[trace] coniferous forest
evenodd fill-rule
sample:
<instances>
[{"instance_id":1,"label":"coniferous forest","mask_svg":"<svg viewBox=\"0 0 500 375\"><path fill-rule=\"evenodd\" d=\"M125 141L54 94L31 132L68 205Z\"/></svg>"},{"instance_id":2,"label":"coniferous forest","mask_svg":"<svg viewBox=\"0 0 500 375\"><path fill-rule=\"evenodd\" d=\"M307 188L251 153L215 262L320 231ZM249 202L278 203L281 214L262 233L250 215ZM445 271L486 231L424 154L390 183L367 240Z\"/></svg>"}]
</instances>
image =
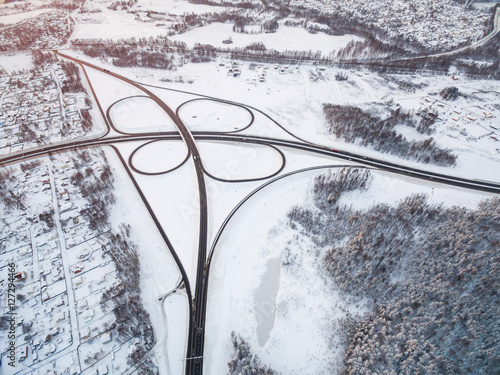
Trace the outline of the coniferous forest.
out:
<instances>
[{"instance_id":1,"label":"coniferous forest","mask_svg":"<svg viewBox=\"0 0 500 375\"><path fill-rule=\"evenodd\" d=\"M329 248L322 261L329 277L333 278L336 287L345 294L369 299L369 312L361 316L348 315L341 323L345 346L342 374L384 373L395 374L493 374L500 371L500 333L499 329L500 303L499 292L500 256L500 198L485 200L475 209L431 204L426 195L420 194L409 196L396 205L375 204L365 210L355 210L342 203L342 195L348 191L368 189L372 177L369 170L344 169L338 172L317 177L314 183L314 208L296 207L289 213L290 224L312 239L319 246Z\"/></svg>"}]
</instances>

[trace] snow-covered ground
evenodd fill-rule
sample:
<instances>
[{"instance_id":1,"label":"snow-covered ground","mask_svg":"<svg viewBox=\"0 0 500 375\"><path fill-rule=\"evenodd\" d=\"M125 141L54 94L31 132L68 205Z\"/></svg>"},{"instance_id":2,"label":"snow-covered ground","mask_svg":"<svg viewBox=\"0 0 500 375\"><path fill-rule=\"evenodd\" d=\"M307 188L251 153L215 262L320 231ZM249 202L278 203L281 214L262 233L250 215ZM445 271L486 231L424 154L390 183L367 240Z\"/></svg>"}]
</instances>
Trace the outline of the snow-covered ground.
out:
<instances>
[{"instance_id":1,"label":"snow-covered ground","mask_svg":"<svg viewBox=\"0 0 500 375\"><path fill-rule=\"evenodd\" d=\"M111 1L90 2L85 6L89 12L82 13L76 12L73 16L76 21L75 29L71 37L72 40L94 38L112 39L135 38L165 36L169 32L168 28L174 21L179 22L175 17L187 14L221 13L227 11L226 7L215 7L199 4L193 4L187 1L177 0L143 0L130 7L128 12L119 9L113 10L108 8L115 2Z\"/></svg>"},{"instance_id":2,"label":"snow-covered ground","mask_svg":"<svg viewBox=\"0 0 500 375\"><path fill-rule=\"evenodd\" d=\"M390 79L373 72L332 68L317 68L311 65L292 66L282 66L276 69L273 64L253 64L246 62L239 64L242 74L238 79L226 74L231 64L225 58L216 62L185 65L174 72L140 68L110 68L116 71L145 83L212 96L253 106L265 112L291 132L305 140L339 149L418 168L436 171L441 173L485 180L500 181L500 176L497 172L500 161L500 137L498 124L500 111L493 109L498 100L498 95L492 91L500 92L500 86L497 81L471 79L459 76L455 80L449 75L392 75ZM403 159L354 144L346 144L327 131L322 104L346 104L369 107L372 103L383 103L392 99L403 107L416 109L424 103L430 105L433 101L440 115L435 127L436 131L432 136L439 146L450 149L458 156L457 165L452 168L444 168ZM446 103L446 108L437 107L443 101L439 95L440 90L453 85L468 96ZM491 109L486 110L494 117L472 121L467 118L468 108L486 105ZM406 91L393 81L405 81L422 85L413 92ZM335 74L340 72L348 74L348 81L335 81ZM416 134L407 129L401 129L403 134L411 140ZM453 121L453 110L461 112L459 121ZM191 83L175 82L177 77L189 78ZM259 82L262 72L266 72L265 81ZM164 93L164 97L174 97L177 93ZM75 51L75 56L91 60ZM251 134L255 127L251 126L245 133ZM163 83L160 79L169 79L173 82ZM158 95L162 90L155 88L154 92ZM430 97L431 103L424 99ZM286 67L286 73L280 73Z\"/></svg>"},{"instance_id":3,"label":"snow-covered ground","mask_svg":"<svg viewBox=\"0 0 500 375\"><path fill-rule=\"evenodd\" d=\"M160 236L141 200L128 176L122 166L116 154L109 149L106 153L110 164L114 167L116 175L115 190L116 196L125 198L127 204L121 204L114 206L112 214L111 220L116 230L122 221L131 225L132 229L131 235L134 242L140 244L140 250L145 260L145 269L144 274L152 278L148 283L149 287L143 290L150 289L152 285L158 295L164 293L173 289L179 280L180 275L174 262L168 250L164 245ZM142 242L141 238L148 238L147 246Z\"/></svg>"},{"instance_id":4,"label":"snow-covered ground","mask_svg":"<svg viewBox=\"0 0 500 375\"><path fill-rule=\"evenodd\" d=\"M133 166L143 173L159 173L168 171L177 167L184 161L188 154L188 150L184 142L178 141L154 141L143 146L133 155L132 162Z\"/></svg>"},{"instance_id":5,"label":"snow-covered ground","mask_svg":"<svg viewBox=\"0 0 500 375\"><path fill-rule=\"evenodd\" d=\"M181 301L177 302L176 306L184 304L184 310L180 307L180 312L173 311L165 305L161 305L158 301L159 296L171 291L175 288L180 279L180 274L174 261L147 211L134 186L122 166L115 153L109 150L107 156L110 163L114 168L117 180L115 184L116 196L123 198L123 202L114 206L111 221L117 228L122 221L130 224L132 229L131 234L131 239L138 244L141 257L142 285L142 301L151 318L158 343L155 353L162 374L166 369L167 364L178 361L178 346L182 343L183 337L176 335L178 342L173 342L169 335L172 330L170 326L171 316L172 314L180 326L183 319L187 319L187 301L178 296ZM166 316L166 320L162 317Z\"/></svg>"},{"instance_id":6,"label":"snow-covered ground","mask_svg":"<svg viewBox=\"0 0 500 375\"><path fill-rule=\"evenodd\" d=\"M166 30L153 24L148 24L138 21L133 14L121 12L114 12L108 11L102 13L92 14L92 21L86 22L80 22L75 25L75 29L70 39L80 39L97 38L110 39L135 38L165 35Z\"/></svg>"},{"instance_id":7,"label":"snow-covered ground","mask_svg":"<svg viewBox=\"0 0 500 375\"><path fill-rule=\"evenodd\" d=\"M141 0L138 4L133 7L132 6L132 10L139 11L147 11L166 12L169 14L179 15L188 14L200 14L214 12L221 12L226 10L226 7L209 6L209 5L191 3L187 1L181 0Z\"/></svg>"},{"instance_id":8,"label":"snow-covered ground","mask_svg":"<svg viewBox=\"0 0 500 375\"><path fill-rule=\"evenodd\" d=\"M282 373L321 373L321 367L329 365L318 359L325 359L329 350L321 322L326 322L330 305L324 282L316 276L318 272L315 262L301 255L300 248L306 250L309 244L294 238L286 223L286 215L293 201L297 204L305 203L310 179L294 176L277 182L251 198L229 223L215 252L211 270L207 316L205 372L210 373L224 373L232 353L230 334L234 331L250 343L254 351L263 361ZM285 248L298 254L301 267L293 272L289 269L282 268ZM317 173L311 172L309 177Z\"/></svg>"},{"instance_id":9,"label":"snow-covered ground","mask_svg":"<svg viewBox=\"0 0 500 375\"><path fill-rule=\"evenodd\" d=\"M109 75L88 67L84 67L87 73L97 95L97 97L104 111L105 111L117 101L125 98L139 96L144 96L143 92L128 84ZM133 109L137 108L136 102L134 102L129 106Z\"/></svg>"},{"instance_id":10,"label":"snow-covered ground","mask_svg":"<svg viewBox=\"0 0 500 375\"><path fill-rule=\"evenodd\" d=\"M188 303L186 296L179 293L171 294L163 301L163 308L165 312L166 326L166 344L168 352L167 369L166 375L182 374L184 369L185 359L184 361L187 345L187 337L189 316Z\"/></svg>"},{"instance_id":11,"label":"snow-covered ground","mask_svg":"<svg viewBox=\"0 0 500 375\"><path fill-rule=\"evenodd\" d=\"M148 97L144 96L134 96L121 100L112 106L109 112L112 121L116 128L122 131L131 133L138 132L176 131L176 127L172 120L158 104Z\"/></svg>"},{"instance_id":12,"label":"snow-covered ground","mask_svg":"<svg viewBox=\"0 0 500 375\"><path fill-rule=\"evenodd\" d=\"M28 70L32 68L33 66L32 60L31 53L3 53L0 57L0 69L2 69L9 73L23 69Z\"/></svg>"},{"instance_id":13,"label":"snow-covered ground","mask_svg":"<svg viewBox=\"0 0 500 375\"><path fill-rule=\"evenodd\" d=\"M286 214L294 205L311 207L312 199L311 189L313 177L325 171L311 171L287 177L265 188L247 201L230 221L216 248L211 269L207 316L205 371L209 373L224 373L233 353L231 338L232 331L238 334L251 345L252 351L260 357L264 363L283 373L290 374L325 374L338 373L338 363L342 360L337 327L338 321L349 311L355 314L366 311L365 301L338 294L334 285L325 276L322 266L322 256L325 249L318 248L302 235L288 225ZM394 205L401 199L413 193L424 193L429 195L431 203L443 203L448 206L457 204L472 208L477 206L478 202L493 195L473 192L426 183L381 172L373 172L374 178L370 189L366 192L352 192L342 197L341 203L350 205L358 209L365 209L374 203L382 202Z\"/></svg>"},{"instance_id":14,"label":"snow-covered ground","mask_svg":"<svg viewBox=\"0 0 500 375\"><path fill-rule=\"evenodd\" d=\"M134 174L136 179L179 257L190 279L191 285L195 285L199 221L199 202L197 182L192 158L184 166L168 174L153 176ZM117 146L126 161L129 155L143 143L122 143ZM164 153L157 147L158 154L150 153L142 156L146 161L156 157L161 158Z\"/></svg>"},{"instance_id":15,"label":"snow-covered ground","mask_svg":"<svg viewBox=\"0 0 500 375\"><path fill-rule=\"evenodd\" d=\"M195 43L206 44L221 48L227 47L231 48L236 47L243 48L253 43L262 42L267 49L273 49L281 52L287 50L310 51L315 52L319 50L322 54L326 56L334 50L338 50L345 47L350 41L362 41L363 39L357 36L353 35L334 36L321 33L314 34L310 33L303 28L280 26L275 33L260 33L251 34L241 33L233 31L233 24L225 23L214 23L185 32L168 38L175 41L182 41L186 43L188 47L193 47ZM233 43L228 45L222 42L230 37Z\"/></svg>"},{"instance_id":16,"label":"snow-covered ground","mask_svg":"<svg viewBox=\"0 0 500 375\"><path fill-rule=\"evenodd\" d=\"M18 272L26 272L26 283L15 284L19 298L17 304L18 322L16 346L27 349L27 357L24 361L17 355L18 365L14 370L6 366L6 375L18 371L26 372L28 368L45 374L49 368L77 368L87 374L104 364L115 371L126 369L129 344L105 338L107 332L116 319L112 309L113 298L108 298L112 290L122 284L115 265L106 249L109 239L105 234L110 228L106 225L92 231L84 215L80 211L87 202L70 180L76 169L70 161L73 154L40 159L41 165L23 173L15 169L15 175L18 180L14 191L25 191L27 209L6 210L2 203L0 213L3 220L0 228L2 272L6 271L7 263L15 262ZM180 274L170 254L117 156L111 149L105 149L106 154L115 176L114 193L117 201L110 214L111 228L119 234L122 224L130 224L130 239L137 243L141 265L142 303L150 315L157 337L157 345L154 352L161 373L165 373L165 367L172 348L176 361L179 360L177 345L166 343L167 320L172 314L180 323L183 316L171 311L163 312L158 298L173 290L180 280ZM90 150L91 156L85 165L88 173L102 172L102 161ZM32 221L44 212L53 212L53 226L48 230L42 220ZM6 297L6 278L1 277L0 295ZM31 327L31 339L21 326L23 322ZM7 300L0 306L5 313ZM2 356L8 355L3 347ZM109 360L113 351L114 361ZM1 344L9 345L6 339Z\"/></svg>"},{"instance_id":17,"label":"snow-covered ground","mask_svg":"<svg viewBox=\"0 0 500 375\"><path fill-rule=\"evenodd\" d=\"M199 204L198 187L192 159L189 159L183 166L169 173L150 177L133 172L138 183L170 240L184 267L193 288L195 284L198 242L197 238L199 226ZM218 142L197 141L205 170L218 177L229 181L260 178L274 174L282 165L282 158L276 150L266 146L229 144ZM227 183L213 180L207 177L206 184L209 209L208 227L209 247L224 221L234 207L249 193L265 182L259 181L239 183ZM134 142L116 144L126 161L135 149L139 149L133 158L134 166L144 172L160 172L176 166L183 157L175 155L176 162L161 161L169 150L178 150L183 149L178 142L158 141L139 148L146 143ZM340 162L332 158L324 158L287 149L283 150L286 161L282 174L313 166L336 165ZM185 157L185 151L179 153Z\"/></svg>"},{"instance_id":18,"label":"snow-covered ground","mask_svg":"<svg viewBox=\"0 0 500 375\"><path fill-rule=\"evenodd\" d=\"M277 173L286 161L281 156L278 151L270 147L261 145L246 145L217 142L208 142L202 141L197 143L205 170L214 177L229 181L252 179L260 179Z\"/></svg>"},{"instance_id":19,"label":"snow-covered ground","mask_svg":"<svg viewBox=\"0 0 500 375\"><path fill-rule=\"evenodd\" d=\"M244 128L251 124L252 119L250 111L246 110L245 108L221 102L201 99L189 102L181 106L179 112L179 116L186 126L193 131L236 131Z\"/></svg>"},{"instance_id":20,"label":"snow-covered ground","mask_svg":"<svg viewBox=\"0 0 500 375\"><path fill-rule=\"evenodd\" d=\"M9 25L14 24L20 22L29 18L33 18L38 16L41 14L55 10L53 9L38 9L31 11L22 13L18 13L9 15L2 16L1 23L5 25Z\"/></svg>"}]
</instances>

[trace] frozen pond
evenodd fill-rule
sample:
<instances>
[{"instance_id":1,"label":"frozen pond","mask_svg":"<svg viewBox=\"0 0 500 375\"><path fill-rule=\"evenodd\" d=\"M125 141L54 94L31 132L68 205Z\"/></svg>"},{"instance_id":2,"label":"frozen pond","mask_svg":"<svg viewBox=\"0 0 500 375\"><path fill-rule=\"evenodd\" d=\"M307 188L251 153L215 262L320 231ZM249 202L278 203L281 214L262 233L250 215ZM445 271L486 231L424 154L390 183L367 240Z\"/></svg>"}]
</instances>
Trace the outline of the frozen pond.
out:
<instances>
[{"instance_id":1,"label":"frozen pond","mask_svg":"<svg viewBox=\"0 0 500 375\"><path fill-rule=\"evenodd\" d=\"M257 336L258 342L261 347L265 345L269 339L272 330L274 326L276 310L276 303L279 287L281 268L281 257L271 259L267 262L266 271L262 277L260 287L255 291L254 300L254 307L257 323Z\"/></svg>"}]
</instances>

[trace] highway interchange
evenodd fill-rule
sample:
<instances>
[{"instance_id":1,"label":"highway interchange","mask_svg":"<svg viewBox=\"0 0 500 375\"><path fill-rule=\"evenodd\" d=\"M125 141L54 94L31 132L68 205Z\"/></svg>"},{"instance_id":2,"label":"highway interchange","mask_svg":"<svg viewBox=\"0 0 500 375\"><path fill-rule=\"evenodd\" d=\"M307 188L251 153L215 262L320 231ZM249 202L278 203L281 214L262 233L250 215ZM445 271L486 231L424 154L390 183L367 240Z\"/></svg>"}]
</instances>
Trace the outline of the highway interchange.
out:
<instances>
[{"instance_id":1,"label":"highway interchange","mask_svg":"<svg viewBox=\"0 0 500 375\"><path fill-rule=\"evenodd\" d=\"M107 127L105 133L93 138L77 139L70 142L41 146L34 149L0 157L0 166L21 162L27 159L42 157L54 153L65 152L88 147L111 146L116 152L173 257L182 276L181 286L185 288L189 304L189 326L185 362L185 373L190 375L203 373L206 309L207 304L209 275L213 251L219 237L229 220L239 207L256 191L287 175L279 176L286 164L286 158L281 149L291 149L304 151L314 154L355 162L364 167L368 167L444 184L493 193L500 193L500 183L450 176L409 167L311 143L294 136L266 114L255 108L206 96L197 95L201 98L239 106L249 111L252 119L248 126L236 132L191 132L179 117L179 109L184 103L175 111L144 85L100 67L56 51L60 57L71 60L83 68L95 100ZM194 291L191 287L186 272L180 259L135 178L133 173L144 173L132 165L133 153L127 162L115 146L120 143L142 141L146 143L161 141L183 140L188 150L187 155L181 164L171 170L151 174L164 174L182 166L187 160L192 159L196 174L200 205L198 246L196 279ZM177 131L148 133L126 133L116 127L111 120L109 113L110 106L106 111L102 108L85 68L91 68L120 80L140 90L163 110L175 124ZM205 169L196 141L228 142L252 145L262 145L274 148L281 156L281 167L273 174L258 178L234 180L227 180L213 176ZM266 181L257 190L252 193L234 209L222 225L210 250L207 237L208 219L208 203L206 177L226 182ZM242 134L253 123L253 115L252 111L260 112L297 140L288 140ZM119 135L110 135L111 130Z\"/></svg>"}]
</instances>

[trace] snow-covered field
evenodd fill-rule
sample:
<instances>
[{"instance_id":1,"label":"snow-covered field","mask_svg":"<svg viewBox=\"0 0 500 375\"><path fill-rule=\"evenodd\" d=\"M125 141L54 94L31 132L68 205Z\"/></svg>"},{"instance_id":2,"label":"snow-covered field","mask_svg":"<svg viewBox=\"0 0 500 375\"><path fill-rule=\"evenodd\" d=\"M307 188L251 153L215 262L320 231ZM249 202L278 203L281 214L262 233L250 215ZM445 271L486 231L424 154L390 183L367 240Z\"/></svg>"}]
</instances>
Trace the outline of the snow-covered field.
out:
<instances>
[{"instance_id":1,"label":"snow-covered field","mask_svg":"<svg viewBox=\"0 0 500 375\"><path fill-rule=\"evenodd\" d=\"M148 131L152 132L159 131L176 131L175 125L169 116L151 99L145 96L134 96L119 101L111 107L110 114L111 119L116 128L125 132L143 132Z\"/></svg>"},{"instance_id":2,"label":"snow-covered field","mask_svg":"<svg viewBox=\"0 0 500 375\"><path fill-rule=\"evenodd\" d=\"M236 131L244 128L251 124L252 119L250 111L244 108L220 102L202 99L189 102L181 106L179 112L179 116L186 126L193 131Z\"/></svg>"},{"instance_id":3,"label":"snow-covered field","mask_svg":"<svg viewBox=\"0 0 500 375\"><path fill-rule=\"evenodd\" d=\"M184 361L187 343L188 320L189 320L188 302L186 296L177 293L175 294L170 294L163 303L163 308L165 312L166 320L166 346L168 351L167 364L166 362L167 370L166 374L179 374L183 373L184 365L185 361Z\"/></svg>"},{"instance_id":4,"label":"snow-covered field","mask_svg":"<svg viewBox=\"0 0 500 375\"><path fill-rule=\"evenodd\" d=\"M154 351L161 373L167 373L168 366L179 361L178 352L183 339L181 334L176 342L172 342L169 332L174 331L170 324L173 316L182 328L182 320L187 318L185 298L180 295L176 296L175 309L173 309L168 301L162 306L158 301L158 297L174 290L180 279L180 274L169 251L165 246L143 203L115 153L107 149L106 155L116 174L115 193L120 200L113 208L111 219L114 229L118 231L119 225L124 222L131 225L131 239L139 245L139 251L141 258L141 267L142 301L147 311L151 316L151 321L153 325L158 343Z\"/></svg>"},{"instance_id":5,"label":"snow-covered field","mask_svg":"<svg viewBox=\"0 0 500 375\"><path fill-rule=\"evenodd\" d=\"M326 249L318 248L296 230L289 226L286 214L294 205L311 207L312 201L311 187L313 178L324 171L312 171L284 178L265 188L247 201L230 221L215 250L211 273L207 315L205 371L212 374L224 373L233 354L231 335L232 330L250 344L252 351L262 359L263 363L284 374L326 374L337 373L342 351L338 335L338 319L345 317L347 311L356 314L366 311L365 301L337 294L335 287L325 275L322 265L322 257ZM394 205L401 199L415 192L428 194L432 203L443 203L448 206L457 204L472 208L490 195L451 188L444 188L437 184L424 184L414 180L374 171L374 179L368 192L352 192L342 197L342 203L358 209L365 209L378 202Z\"/></svg>"},{"instance_id":6,"label":"snow-covered field","mask_svg":"<svg viewBox=\"0 0 500 375\"><path fill-rule=\"evenodd\" d=\"M54 9L38 9L32 11L7 15L2 16L0 23L4 25L9 25L24 21L25 20L29 18L33 18L39 16L39 15L47 12L54 11Z\"/></svg>"},{"instance_id":7,"label":"snow-covered field","mask_svg":"<svg viewBox=\"0 0 500 375\"><path fill-rule=\"evenodd\" d=\"M203 141L197 143L204 166L205 170L214 177L229 181L252 179L261 179L274 174L279 171L285 161L278 152L278 151L270 147L261 145L245 145L216 142L207 142Z\"/></svg>"},{"instance_id":8,"label":"snow-covered field","mask_svg":"<svg viewBox=\"0 0 500 375\"><path fill-rule=\"evenodd\" d=\"M156 176L150 176L135 174L136 179L179 257L190 279L191 286L195 284L196 269L199 221L199 204L198 191L193 163L191 158L184 166L170 173ZM126 161L129 155L143 143L128 142L116 145ZM155 158L162 158L164 154L162 150L153 146L159 152L146 154L141 156L144 162L150 161Z\"/></svg>"},{"instance_id":9,"label":"snow-covered field","mask_svg":"<svg viewBox=\"0 0 500 375\"><path fill-rule=\"evenodd\" d=\"M335 295L318 273L319 269L314 257L308 256L310 245L307 241L296 238L287 225L286 214L293 204L306 203L310 178L318 172L312 172L302 176L294 176L275 183L258 194L245 204L228 225L215 252L211 272L207 318L205 372L210 373L224 373L232 354L231 331L239 334L251 345L252 349L266 364L283 373L322 374L330 367L329 348L328 342L330 338L325 329L332 313L340 317L340 308L347 308L354 313L358 308L338 299L338 311L333 311ZM289 268L281 266L291 252L296 254L298 267Z\"/></svg>"},{"instance_id":10,"label":"snow-covered field","mask_svg":"<svg viewBox=\"0 0 500 375\"><path fill-rule=\"evenodd\" d=\"M112 12L108 10L102 13L93 14L91 20L85 23L81 22L76 24L75 29L72 35L71 39L80 39L97 38L110 39L135 38L165 35L166 30L153 24L148 24L138 21L133 14L118 12Z\"/></svg>"},{"instance_id":11,"label":"snow-covered field","mask_svg":"<svg viewBox=\"0 0 500 375\"><path fill-rule=\"evenodd\" d=\"M129 7L129 12L109 9L109 6L117 2L111 1L89 2L85 7L91 12L87 13L75 13L74 16L77 21L71 39L84 39L93 38L114 39L131 38L154 37L167 34L169 30L167 28L173 22L172 17L181 16L187 14L222 13L228 9L224 7L215 7L199 4L193 4L187 1L177 0L143 0Z\"/></svg>"},{"instance_id":12,"label":"snow-covered field","mask_svg":"<svg viewBox=\"0 0 500 375\"><path fill-rule=\"evenodd\" d=\"M214 12L221 12L227 9L224 7L211 6L202 4L194 4L187 1L181 0L142 0L131 9L135 10L148 11L165 12L176 15L190 14L192 13L196 14L200 14Z\"/></svg>"},{"instance_id":13,"label":"snow-covered field","mask_svg":"<svg viewBox=\"0 0 500 375\"><path fill-rule=\"evenodd\" d=\"M136 151L132 159L133 166L143 173L159 173L171 170L179 166L184 161L188 154L188 150L184 142L178 141L155 141L145 145Z\"/></svg>"},{"instance_id":14,"label":"snow-covered field","mask_svg":"<svg viewBox=\"0 0 500 375\"><path fill-rule=\"evenodd\" d=\"M236 47L243 48L253 43L262 42L267 49L273 49L279 51L291 50L306 51L310 50L314 52L319 51L326 56L334 50L338 51L340 48L344 48L350 41L362 41L363 39L354 35L333 36L322 33L312 34L307 31L303 28L280 26L275 33L261 33L249 34L233 32L233 24L225 23L212 23L169 38L176 41L182 41L186 43L188 47L193 47L195 43L206 44L221 48L227 47L231 48ZM230 37L233 43L228 45L222 42Z\"/></svg>"},{"instance_id":15,"label":"snow-covered field","mask_svg":"<svg viewBox=\"0 0 500 375\"><path fill-rule=\"evenodd\" d=\"M5 53L0 56L0 69L4 70L8 73L15 71L24 69L27 70L31 69L33 66L32 60L31 53L21 53L23 54L15 53Z\"/></svg>"}]
</instances>

